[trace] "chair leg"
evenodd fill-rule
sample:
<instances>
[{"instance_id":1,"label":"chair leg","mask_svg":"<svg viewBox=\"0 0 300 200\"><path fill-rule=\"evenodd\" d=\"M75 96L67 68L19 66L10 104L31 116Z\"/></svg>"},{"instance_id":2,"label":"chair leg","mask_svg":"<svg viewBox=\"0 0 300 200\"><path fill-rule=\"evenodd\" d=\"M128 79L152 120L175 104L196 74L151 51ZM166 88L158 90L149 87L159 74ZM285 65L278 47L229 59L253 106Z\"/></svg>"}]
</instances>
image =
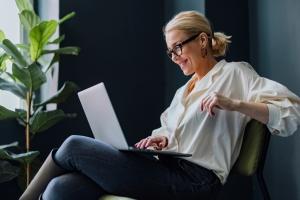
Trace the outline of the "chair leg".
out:
<instances>
[{"instance_id":1,"label":"chair leg","mask_svg":"<svg viewBox=\"0 0 300 200\"><path fill-rule=\"evenodd\" d=\"M263 195L263 199L266 200L271 200L270 195L268 191L268 189L264 179L263 174L261 170L258 170L257 173L257 178L259 185L261 191Z\"/></svg>"},{"instance_id":2,"label":"chair leg","mask_svg":"<svg viewBox=\"0 0 300 200\"><path fill-rule=\"evenodd\" d=\"M32 180L22 195L19 199L20 200L36 200L41 198L40 194L42 194L45 189L50 181L51 181L51 179L65 172L66 171L59 166L58 166L53 159L56 150L52 150L37 173Z\"/></svg>"}]
</instances>

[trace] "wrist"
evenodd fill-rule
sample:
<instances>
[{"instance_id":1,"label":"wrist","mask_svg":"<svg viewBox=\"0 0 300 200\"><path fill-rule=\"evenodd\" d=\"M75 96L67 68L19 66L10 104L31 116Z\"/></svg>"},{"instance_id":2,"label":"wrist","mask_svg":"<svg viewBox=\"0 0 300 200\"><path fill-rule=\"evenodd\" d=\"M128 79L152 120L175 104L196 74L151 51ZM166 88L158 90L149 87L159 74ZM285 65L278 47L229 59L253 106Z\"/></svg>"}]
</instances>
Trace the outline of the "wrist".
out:
<instances>
[{"instance_id":1,"label":"wrist","mask_svg":"<svg viewBox=\"0 0 300 200\"><path fill-rule=\"evenodd\" d=\"M168 146L168 137L164 136L163 136L165 139L165 146L162 148L164 148Z\"/></svg>"},{"instance_id":2,"label":"wrist","mask_svg":"<svg viewBox=\"0 0 300 200\"><path fill-rule=\"evenodd\" d=\"M240 111L243 103L241 100L238 100L234 99L232 105L232 111Z\"/></svg>"}]
</instances>

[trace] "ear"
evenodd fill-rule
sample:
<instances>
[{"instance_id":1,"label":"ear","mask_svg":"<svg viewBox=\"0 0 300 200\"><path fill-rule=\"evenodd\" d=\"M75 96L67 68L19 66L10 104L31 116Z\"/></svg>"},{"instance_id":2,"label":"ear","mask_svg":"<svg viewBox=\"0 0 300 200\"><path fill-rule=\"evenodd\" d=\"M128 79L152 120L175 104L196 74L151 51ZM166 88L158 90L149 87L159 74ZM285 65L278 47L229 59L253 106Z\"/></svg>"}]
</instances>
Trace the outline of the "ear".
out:
<instances>
[{"instance_id":1,"label":"ear","mask_svg":"<svg viewBox=\"0 0 300 200\"><path fill-rule=\"evenodd\" d=\"M201 47L202 48L206 48L208 45L208 37L206 33L202 32L201 34L200 32L199 39Z\"/></svg>"}]
</instances>

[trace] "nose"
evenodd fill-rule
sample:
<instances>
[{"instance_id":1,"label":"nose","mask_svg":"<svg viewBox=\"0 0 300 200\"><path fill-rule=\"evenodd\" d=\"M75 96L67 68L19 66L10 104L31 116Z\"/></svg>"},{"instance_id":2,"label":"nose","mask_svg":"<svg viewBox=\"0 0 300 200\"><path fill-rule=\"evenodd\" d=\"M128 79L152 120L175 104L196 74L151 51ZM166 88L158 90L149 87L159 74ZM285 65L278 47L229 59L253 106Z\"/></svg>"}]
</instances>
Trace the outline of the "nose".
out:
<instances>
[{"instance_id":1,"label":"nose","mask_svg":"<svg viewBox=\"0 0 300 200\"><path fill-rule=\"evenodd\" d=\"M172 58L171 58L173 62L176 62L178 58L178 56L174 53L172 53Z\"/></svg>"}]
</instances>

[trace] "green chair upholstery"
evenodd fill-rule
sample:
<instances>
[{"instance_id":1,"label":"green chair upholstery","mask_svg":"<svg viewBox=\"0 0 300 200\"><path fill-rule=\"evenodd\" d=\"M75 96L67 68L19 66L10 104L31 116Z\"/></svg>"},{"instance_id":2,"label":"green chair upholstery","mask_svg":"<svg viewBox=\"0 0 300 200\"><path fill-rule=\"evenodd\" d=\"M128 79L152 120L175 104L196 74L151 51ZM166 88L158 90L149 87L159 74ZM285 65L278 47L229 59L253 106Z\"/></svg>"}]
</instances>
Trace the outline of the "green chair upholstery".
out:
<instances>
[{"instance_id":1,"label":"green chair upholstery","mask_svg":"<svg viewBox=\"0 0 300 200\"><path fill-rule=\"evenodd\" d=\"M256 175L258 180L259 186L263 195L264 200L270 200L270 196L263 176L263 171L269 143L270 137L270 133L265 125L255 120L251 120L247 125L245 131L242 145L239 156L231 172L245 176L249 176Z\"/></svg>"},{"instance_id":2,"label":"green chair upholstery","mask_svg":"<svg viewBox=\"0 0 300 200\"><path fill-rule=\"evenodd\" d=\"M263 176L263 170L269 142L270 138L270 134L266 126L259 122L255 120L251 120L247 125L245 131L242 145L241 149L240 154L231 172L245 176L249 176L256 175L258 179L258 182L264 198L264 200L270 200L270 196L266 185ZM133 200L129 198L115 196L111 195L106 196L102 197L98 200Z\"/></svg>"},{"instance_id":3,"label":"green chair upholstery","mask_svg":"<svg viewBox=\"0 0 300 200\"><path fill-rule=\"evenodd\" d=\"M102 197L98 200L133 200L133 199L125 197L116 196L112 195L107 195Z\"/></svg>"}]
</instances>

